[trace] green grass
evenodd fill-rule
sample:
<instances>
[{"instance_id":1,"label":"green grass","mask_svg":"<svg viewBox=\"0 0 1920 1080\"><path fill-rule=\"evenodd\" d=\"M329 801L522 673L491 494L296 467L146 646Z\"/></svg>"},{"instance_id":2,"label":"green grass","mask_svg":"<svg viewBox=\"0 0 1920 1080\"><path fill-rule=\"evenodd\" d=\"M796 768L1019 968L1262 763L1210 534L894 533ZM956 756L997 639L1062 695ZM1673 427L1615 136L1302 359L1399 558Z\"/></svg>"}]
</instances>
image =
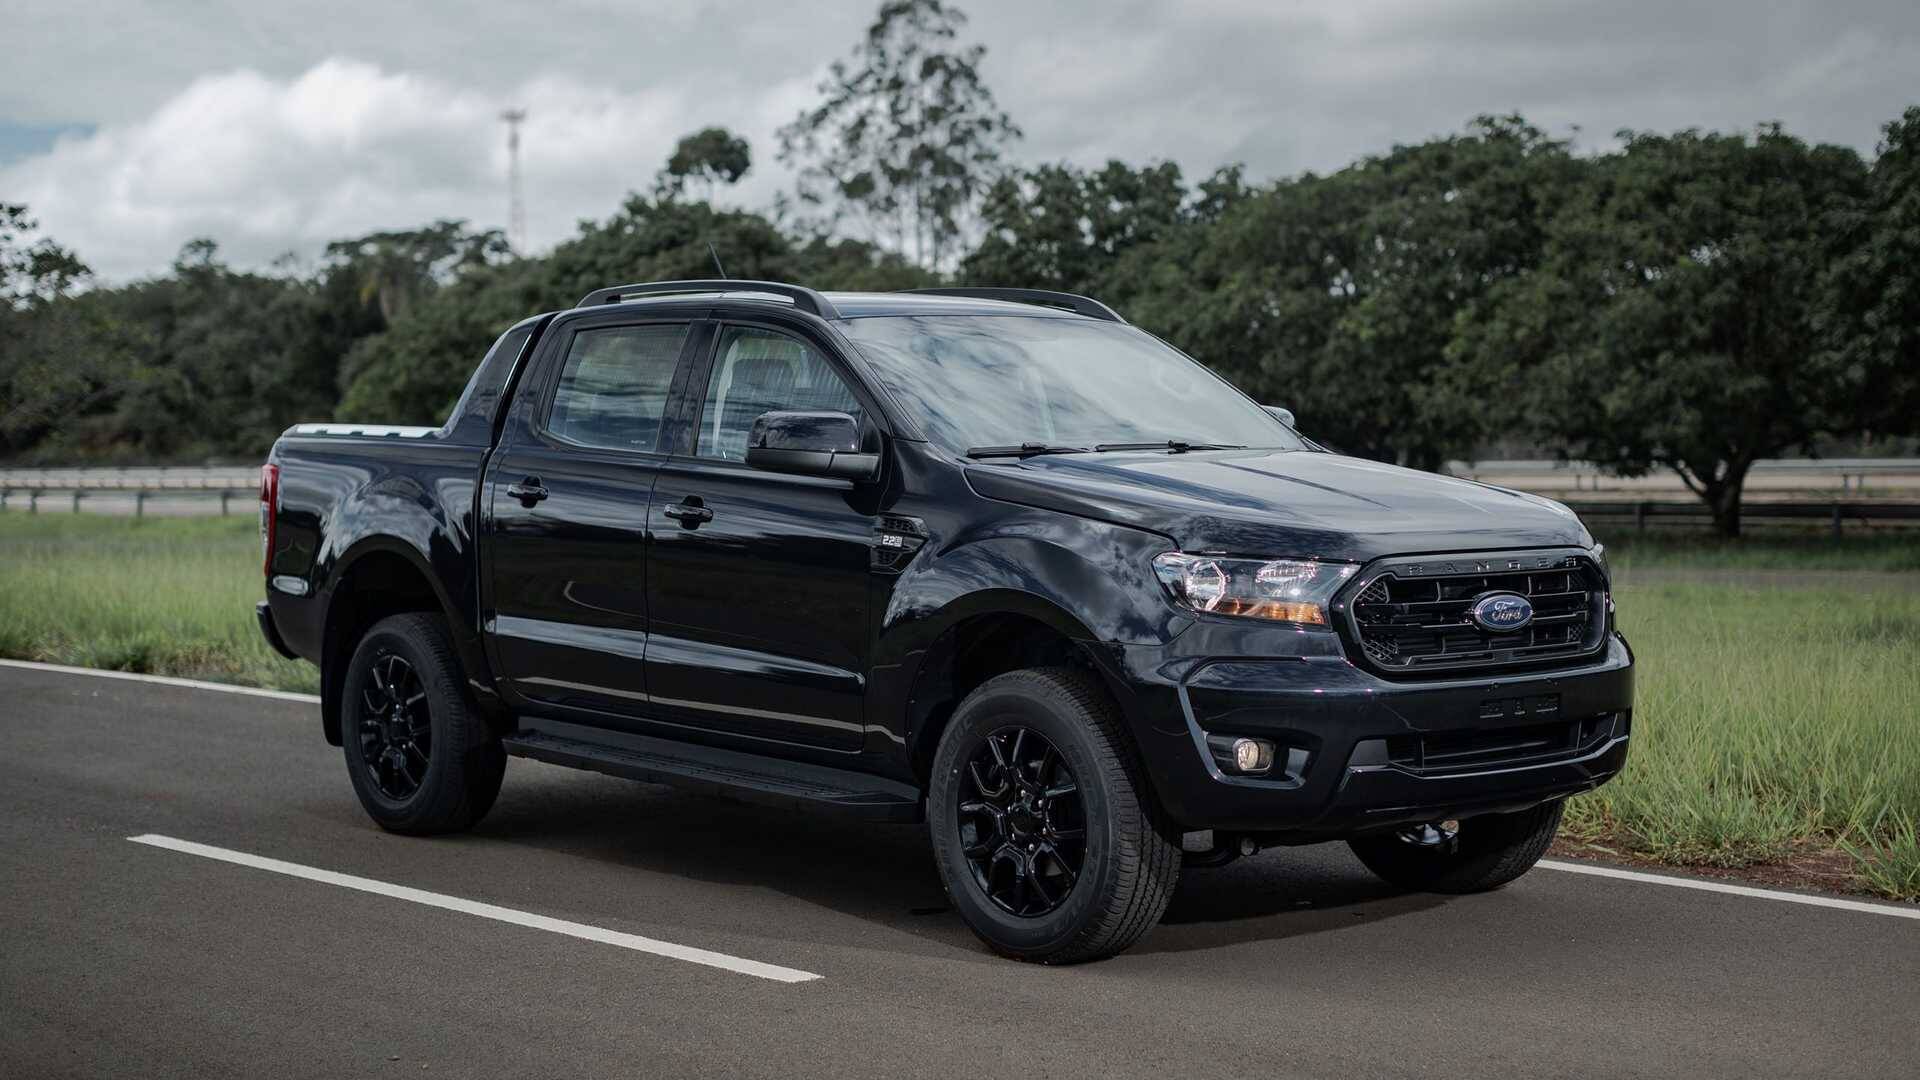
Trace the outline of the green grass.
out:
<instances>
[{"instance_id":1,"label":"green grass","mask_svg":"<svg viewBox=\"0 0 1920 1080\"><path fill-rule=\"evenodd\" d=\"M1852 534L1835 541L1822 530L1788 530L1753 531L1732 542L1703 532L1636 533L1628 529L1600 535L1615 570L1682 568L1724 570L1865 570L1895 572L1920 572L1920 529L1872 535Z\"/></svg>"},{"instance_id":2,"label":"green grass","mask_svg":"<svg viewBox=\"0 0 1920 1080\"><path fill-rule=\"evenodd\" d=\"M1871 836L1862 841L1844 840L1841 846L1855 859L1864 882L1871 891L1897 899L1920 900L1920 828L1911 816L1897 822L1881 836Z\"/></svg>"},{"instance_id":3,"label":"green grass","mask_svg":"<svg viewBox=\"0 0 1920 1080\"><path fill-rule=\"evenodd\" d=\"M1569 804L1570 831L1669 863L1735 866L1775 861L1809 844L1849 846L1862 863L1884 873L1868 880L1888 895L1914 895L1913 866L1920 863L1912 823L1920 818L1920 592L1745 588L1716 585L1625 586L1617 597L1621 625L1638 659L1634 744L1628 768L1618 780Z\"/></svg>"},{"instance_id":4,"label":"green grass","mask_svg":"<svg viewBox=\"0 0 1920 1080\"><path fill-rule=\"evenodd\" d=\"M250 518L134 519L92 515L27 514L0 512L0 655L65 664L181 676L308 692L318 689L317 670L310 664L285 660L266 646L253 620L252 606L264 596L257 525Z\"/></svg>"},{"instance_id":5,"label":"green grass","mask_svg":"<svg viewBox=\"0 0 1920 1080\"><path fill-rule=\"evenodd\" d=\"M1885 896L1920 898L1920 590L1756 588L1724 583L1631 584L1619 592L1620 620L1639 657L1634 746L1626 773L1599 791L1572 801L1567 818L1569 834L1636 855L1676 864L1731 866L1768 862L1809 848L1846 850L1857 861L1864 885ZM250 519L130 519L0 512L0 655L309 691L318 683L313 666L278 658L260 639L250 611L261 594L256 527ZM1623 565L1896 570L1920 568L1920 537L1907 541L1770 540L1738 549L1702 540L1629 540L1615 548Z\"/></svg>"}]
</instances>

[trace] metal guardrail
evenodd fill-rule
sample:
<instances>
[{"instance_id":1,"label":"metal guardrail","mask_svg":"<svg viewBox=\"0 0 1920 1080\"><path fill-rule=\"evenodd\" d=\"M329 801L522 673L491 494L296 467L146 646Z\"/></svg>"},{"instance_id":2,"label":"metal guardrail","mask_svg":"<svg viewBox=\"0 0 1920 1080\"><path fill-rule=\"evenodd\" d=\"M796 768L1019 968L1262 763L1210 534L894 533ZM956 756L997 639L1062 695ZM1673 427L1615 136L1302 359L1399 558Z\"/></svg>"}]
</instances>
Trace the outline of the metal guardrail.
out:
<instances>
[{"instance_id":1,"label":"metal guardrail","mask_svg":"<svg viewBox=\"0 0 1920 1080\"><path fill-rule=\"evenodd\" d=\"M256 467L128 467L90 468L0 469L0 511L24 510L32 514L52 505L78 514L89 499L99 508L145 516L150 501L163 500L170 511L179 511L186 500L204 496L204 512L211 512L216 499L220 515L232 514L236 503L247 513L259 487ZM1836 536L1849 524L1920 522L1920 501L1749 501L1741 507L1744 522L1827 522ZM1712 518L1705 504L1694 498L1668 500L1577 500L1567 503L1584 519L1617 524L1628 520L1641 531L1654 524L1707 524ZM1870 474L1920 474L1920 459L1832 459L1759 462L1755 472L1864 476ZM1543 461L1489 461L1476 463L1453 463L1453 475L1471 475L1476 468L1483 475L1600 476L1597 470L1582 474L1582 463Z\"/></svg>"},{"instance_id":2,"label":"metal guardrail","mask_svg":"<svg viewBox=\"0 0 1920 1080\"><path fill-rule=\"evenodd\" d=\"M236 503L243 506L258 495L254 485L243 487L146 488L10 487L0 483L0 512L23 510L28 513L40 513L43 504L56 505L64 503L69 512L81 513L83 500L90 500L96 505L110 501L118 502L121 508L130 507L134 517L145 517L149 501L164 500L169 507L177 509L188 498L206 495L209 508L217 500L219 516L228 516Z\"/></svg>"},{"instance_id":3,"label":"metal guardrail","mask_svg":"<svg viewBox=\"0 0 1920 1080\"><path fill-rule=\"evenodd\" d=\"M1747 479L1799 479L1821 477L1837 479L1843 492L1860 490L1868 476L1883 478L1897 476L1920 478L1920 458L1832 458L1828 459L1764 459L1753 462ZM1488 477L1541 478L1570 481L1575 490L1599 489L1602 481L1612 480L1622 484L1628 481L1589 462L1540 459L1528 460L1490 460L1477 461L1450 461L1444 471L1456 477L1479 479Z\"/></svg>"},{"instance_id":4,"label":"metal guardrail","mask_svg":"<svg viewBox=\"0 0 1920 1080\"><path fill-rule=\"evenodd\" d=\"M215 499L222 517L231 513L236 499L243 505L258 493L259 469L246 467L157 467L0 469L0 511L21 509L34 514L55 497L75 514L82 511L83 501L93 499L97 505L145 517L150 500L164 499L170 509L179 509L182 500L205 495L209 511Z\"/></svg>"},{"instance_id":5,"label":"metal guardrail","mask_svg":"<svg viewBox=\"0 0 1920 1080\"><path fill-rule=\"evenodd\" d=\"M1874 523L1920 522L1920 502L1745 502L1740 509L1742 522L1827 522L1834 537L1842 536L1846 522L1869 526ZM1567 506L1589 523L1632 521L1637 531L1645 531L1650 522L1663 521L1708 524L1713 517L1706 505L1699 501L1645 501L1609 500L1566 502Z\"/></svg>"},{"instance_id":6,"label":"metal guardrail","mask_svg":"<svg viewBox=\"0 0 1920 1080\"><path fill-rule=\"evenodd\" d=\"M100 490L129 491L249 489L258 487L260 474L258 466L208 467L142 466L144 467L0 469L0 489L20 491L37 490Z\"/></svg>"}]
</instances>

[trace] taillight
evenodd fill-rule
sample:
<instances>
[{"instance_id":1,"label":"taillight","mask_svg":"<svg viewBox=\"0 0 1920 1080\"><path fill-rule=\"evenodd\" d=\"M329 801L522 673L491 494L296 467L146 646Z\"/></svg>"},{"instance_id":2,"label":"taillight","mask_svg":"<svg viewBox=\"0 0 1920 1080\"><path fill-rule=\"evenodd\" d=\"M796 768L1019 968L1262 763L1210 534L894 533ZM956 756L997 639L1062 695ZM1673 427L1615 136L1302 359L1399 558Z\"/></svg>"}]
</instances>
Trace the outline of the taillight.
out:
<instances>
[{"instance_id":1,"label":"taillight","mask_svg":"<svg viewBox=\"0 0 1920 1080\"><path fill-rule=\"evenodd\" d=\"M280 467L274 464L267 464L262 466L259 496L260 504L260 528L262 548L263 573L270 576L272 572L272 560L274 551L279 488Z\"/></svg>"}]
</instances>

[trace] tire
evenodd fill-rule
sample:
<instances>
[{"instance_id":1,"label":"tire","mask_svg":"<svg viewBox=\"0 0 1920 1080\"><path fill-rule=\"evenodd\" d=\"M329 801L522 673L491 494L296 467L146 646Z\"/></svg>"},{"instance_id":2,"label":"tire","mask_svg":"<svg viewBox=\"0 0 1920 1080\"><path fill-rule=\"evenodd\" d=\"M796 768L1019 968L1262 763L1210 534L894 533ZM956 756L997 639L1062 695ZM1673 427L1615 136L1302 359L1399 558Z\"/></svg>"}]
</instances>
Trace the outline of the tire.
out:
<instances>
[{"instance_id":1,"label":"tire","mask_svg":"<svg viewBox=\"0 0 1920 1080\"><path fill-rule=\"evenodd\" d=\"M1546 852L1555 835L1564 810L1564 800L1556 800L1517 813L1485 815L1459 821L1457 835L1427 846L1404 838L1404 831L1354 838L1348 844L1360 861L1383 880L1407 890L1455 894L1482 892L1501 887L1527 873Z\"/></svg>"},{"instance_id":2,"label":"tire","mask_svg":"<svg viewBox=\"0 0 1920 1080\"><path fill-rule=\"evenodd\" d=\"M1062 965L1102 958L1124 951L1156 924L1174 893L1182 861L1178 838L1148 791L1137 753L1109 696L1090 676L1069 668L1046 668L1005 673L982 684L960 704L941 738L932 765L927 816L935 858L952 904L975 933L996 953L1022 960ZM985 812L976 774L1010 793L1000 798L1014 810ZM1014 804L1017 791L1038 792L1039 811ZM1012 895L1034 911L1016 911L1006 905ZM1018 779L992 762L1012 759ZM1082 835L1078 843L1067 837L1076 821ZM984 875L975 859L989 861Z\"/></svg>"},{"instance_id":3,"label":"tire","mask_svg":"<svg viewBox=\"0 0 1920 1080\"><path fill-rule=\"evenodd\" d=\"M344 755L353 787L368 815L385 830L408 835L433 835L465 830L480 820L494 804L503 779L506 757L499 739L466 697L464 677L443 619L434 615L408 612L381 620L358 642L346 674L341 700ZM390 703L402 699L414 702L395 712ZM407 687L389 694L384 686Z\"/></svg>"}]
</instances>

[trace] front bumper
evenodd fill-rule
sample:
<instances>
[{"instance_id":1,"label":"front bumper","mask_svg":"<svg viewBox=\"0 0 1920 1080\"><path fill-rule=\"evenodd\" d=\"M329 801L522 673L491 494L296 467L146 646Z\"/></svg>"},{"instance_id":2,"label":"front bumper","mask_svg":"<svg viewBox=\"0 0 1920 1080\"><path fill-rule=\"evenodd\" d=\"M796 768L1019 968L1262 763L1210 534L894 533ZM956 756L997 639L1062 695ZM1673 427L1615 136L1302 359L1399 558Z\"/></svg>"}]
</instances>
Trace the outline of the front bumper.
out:
<instances>
[{"instance_id":1,"label":"front bumper","mask_svg":"<svg viewBox=\"0 0 1920 1080\"><path fill-rule=\"evenodd\" d=\"M1617 633L1594 659L1579 668L1414 682L1385 680L1333 655L1257 659L1205 657L1174 658L1151 646L1113 646L1107 657L1156 793L1181 827L1250 833L1275 843L1319 841L1404 824L1515 810L1597 787L1624 766L1632 719L1634 658ZM1224 774L1204 747L1207 733L1265 737L1280 745L1279 763L1267 777Z\"/></svg>"}]
</instances>

